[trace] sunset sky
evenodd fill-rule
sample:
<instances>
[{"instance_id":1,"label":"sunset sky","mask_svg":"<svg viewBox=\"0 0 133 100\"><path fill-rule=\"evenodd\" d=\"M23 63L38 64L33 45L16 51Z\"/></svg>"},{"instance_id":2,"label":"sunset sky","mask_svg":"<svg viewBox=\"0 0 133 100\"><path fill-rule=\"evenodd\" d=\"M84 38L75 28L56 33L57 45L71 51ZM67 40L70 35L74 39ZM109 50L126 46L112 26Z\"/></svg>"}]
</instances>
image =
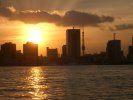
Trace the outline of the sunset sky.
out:
<instances>
[{"instance_id":1,"label":"sunset sky","mask_svg":"<svg viewBox=\"0 0 133 100\"><path fill-rule=\"evenodd\" d=\"M107 41L112 39L113 37L113 33L116 32L117 34L117 39L121 39L122 41L122 49L123 49L125 53L127 53L128 47L131 43L131 38L133 35L133 0L0 0L0 44L2 44L5 42L10 42L10 41L17 44L17 50L21 49L22 51L22 45L28 41L32 40L35 36L36 37L41 41L37 42L39 43L39 54L41 54L45 55L46 53L46 47L55 48L57 47L60 54L62 45L64 45L66 40L66 29L71 28L73 27L82 29L83 25L85 29L85 37L86 53L93 53L97 52L98 53L101 51L105 51L106 49L106 45ZM35 34L39 34L40 38L39 36Z\"/></svg>"}]
</instances>

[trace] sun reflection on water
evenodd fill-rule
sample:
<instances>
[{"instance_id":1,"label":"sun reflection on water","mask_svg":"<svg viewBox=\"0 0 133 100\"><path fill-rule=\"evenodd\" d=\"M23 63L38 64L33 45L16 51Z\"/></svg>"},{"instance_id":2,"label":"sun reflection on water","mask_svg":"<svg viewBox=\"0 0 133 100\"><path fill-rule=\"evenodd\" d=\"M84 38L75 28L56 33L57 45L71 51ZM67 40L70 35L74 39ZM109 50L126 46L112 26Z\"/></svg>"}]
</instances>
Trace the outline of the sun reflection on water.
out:
<instances>
[{"instance_id":1,"label":"sun reflection on water","mask_svg":"<svg viewBox=\"0 0 133 100\"><path fill-rule=\"evenodd\" d=\"M47 96L47 92L46 94L45 92L47 88L47 87L44 83L43 85L45 77L43 70L41 69L43 68L37 67L32 67L30 71L29 83L31 91L29 92L31 95L33 100L42 100L46 99L48 95Z\"/></svg>"}]
</instances>

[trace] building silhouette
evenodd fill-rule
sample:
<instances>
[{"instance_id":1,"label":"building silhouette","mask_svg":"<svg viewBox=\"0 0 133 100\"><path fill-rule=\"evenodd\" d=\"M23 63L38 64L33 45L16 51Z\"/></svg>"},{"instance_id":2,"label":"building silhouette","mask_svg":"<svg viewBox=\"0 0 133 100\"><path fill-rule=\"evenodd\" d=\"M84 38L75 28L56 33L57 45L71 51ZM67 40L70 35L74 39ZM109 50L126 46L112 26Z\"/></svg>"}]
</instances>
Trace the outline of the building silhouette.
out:
<instances>
[{"instance_id":1,"label":"building silhouette","mask_svg":"<svg viewBox=\"0 0 133 100\"><path fill-rule=\"evenodd\" d=\"M128 57L127 58L129 63L133 63L133 36L132 38L132 45L128 47Z\"/></svg>"},{"instance_id":2,"label":"building silhouette","mask_svg":"<svg viewBox=\"0 0 133 100\"><path fill-rule=\"evenodd\" d=\"M110 64L118 64L122 62L123 53L121 49L121 41L119 40L110 40L109 42L108 40L106 51L107 55L107 59Z\"/></svg>"},{"instance_id":3,"label":"building silhouette","mask_svg":"<svg viewBox=\"0 0 133 100\"><path fill-rule=\"evenodd\" d=\"M74 29L74 26L73 29L68 29L66 32L66 38L67 52L68 58L70 63L75 64L79 62L80 54L81 52L80 45L81 47L80 42L80 29Z\"/></svg>"},{"instance_id":4,"label":"building silhouette","mask_svg":"<svg viewBox=\"0 0 133 100\"><path fill-rule=\"evenodd\" d=\"M67 64L68 62L67 51L67 47L68 46L64 45L63 44L62 49L61 62L59 63L63 64Z\"/></svg>"},{"instance_id":5,"label":"building silhouette","mask_svg":"<svg viewBox=\"0 0 133 100\"><path fill-rule=\"evenodd\" d=\"M66 45L63 45L62 48L62 52L61 57L59 57L57 48L51 49L48 46L46 49L46 56L41 56L43 55L38 56L38 44L35 44L31 42L27 42L26 44L23 44L23 51L21 54L21 50L16 50L16 44L11 43L13 42L8 42L1 45L0 56L0 66L20 66L18 65L27 66L48 65L55 65L59 64L63 65L68 64L66 65L76 64L74 65L81 64L85 65L88 64L132 64L133 62L133 37L132 40L132 45L128 47L128 53L127 58L124 57L123 52L121 49L121 40L117 40L116 38L116 34L114 34L114 39L108 41L106 49L106 52L102 52L98 53L90 54L85 53L85 44L83 43L81 47L80 34L80 29L76 29L72 28L74 29L68 29L66 32ZM82 33L82 41L84 41L84 30ZM81 57L81 48L82 47L83 54Z\"/></svg>"},{"instance_id":6,"label":"building silhouette","mask_svg":"<svg viewBox=\"0 0 133 100\"><path fill-rule=\"evenodd\" d=\"M16 44L11 43L13 42L7 42L9 43L2 44L1 47L0 57L1 59L1 64L8 64L6 65L10 64L11 65L15 63L16 55Z\"/></svg>"},{"instance_id":7,"label":"building silhouette","mask_svg":"<svg viewBox=\"0 0 133 100\"><path fill-rule=\"evenodd\" d=\"M23 60L23 55L21 51L22 50L17 50L16 53L16 65L22 65L23 63L22 64Z\"/></svg>"},{"instance_id":8,"label":"building silhouette","mask_svg":"<svg viewBox=\"0 0 133 100\"><path fill-rule=\"evenodd\" d=\"M36 65L37 64L38 52L38 44L35 44L31 42L27 42L26 44L23 44L23 54L24 60L24 64L29 65Z\"/></svg>"},{"instance_id":9,"label":"building silhouette","mask_svg":"<svg viewBox=\"0 0 133 100\"><path fill-rule=\"evenodd\" d=\"M26 57L37 57L38 55L38 44L35 44L31 42L27 42L26 44L23 44L23 55Z\"/></svg>"},{"instance_id":10,"label":"building silhouette","mask_svg":"<svg viewBox=\"0 0 133 100\"><path fill-rule=\"evenodd\" d=\"M67 55L67 47L68 46L64 45L62 47L62 57L66 57Z\"/></svg>"},{"instance_id":11,"label":"building silhouette","mask_svg":"<svg viewBox=\"0 0 133 100\"><path fill-rule=\"evenodd\" d=\"M14 58L16 57L16 44L14 44L10 42L8 43L2 44L1 47L1 54L3 57Z\"/></svg>"},{"instance_id":12,"label":"building silhouette","mask_svg":"<svg viewBox=\"0 0 133 100\"><path fill-rule=\"evenodd\" d=\"M89 64L90 66L92 64L93 65L97 64L96 65L102 64L106 64L106 60L107 60L106 56L106 52L99 52L101 53L87 54L83 55L85 56L81 56L80 61L81 64L85 65Z\"/></svg>"},{"instance_id":13,"label":"building silhouette","mask_svg":"<svg viewBox=\"0 0 133 100\"><path fill-rule=\"evenodd\" d=\"M58 60L58 52L57 48L53 49L50 49L48 46L47 48L47 63L50 64L57 64Z\"/></svg>"}]
</instances>

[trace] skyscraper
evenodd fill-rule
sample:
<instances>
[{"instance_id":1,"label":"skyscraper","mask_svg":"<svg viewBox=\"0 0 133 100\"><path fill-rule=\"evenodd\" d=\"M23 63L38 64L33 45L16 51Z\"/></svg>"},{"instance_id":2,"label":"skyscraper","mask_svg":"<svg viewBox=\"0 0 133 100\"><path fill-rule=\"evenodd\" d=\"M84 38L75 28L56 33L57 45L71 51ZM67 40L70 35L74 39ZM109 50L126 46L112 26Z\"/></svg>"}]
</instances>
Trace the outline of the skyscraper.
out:
<instances>
[{"instance_id":1,"label":"skyscraper","mask_svg":"<svg viewBox=\"0 0 133 100\"><path fill-rule=\"evenodd\" d=\"M79 61L81 49L80 51L80 29L76 29L72 28L74 29L68 29L66 32L66 41L67 49L67 53L69 60L70 63L78 63Z\"/></svg>"}]
</instances>

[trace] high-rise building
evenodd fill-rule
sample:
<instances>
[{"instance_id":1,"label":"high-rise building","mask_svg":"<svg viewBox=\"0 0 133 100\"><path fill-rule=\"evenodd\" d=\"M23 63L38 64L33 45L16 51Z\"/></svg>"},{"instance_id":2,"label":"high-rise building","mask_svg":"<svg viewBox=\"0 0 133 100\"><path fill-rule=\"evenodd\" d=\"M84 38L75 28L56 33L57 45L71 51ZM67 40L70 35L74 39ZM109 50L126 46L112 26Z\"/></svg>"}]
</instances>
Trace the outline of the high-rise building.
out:
<instances>
[{"instance_id":1,"label":"high-rise building","mask_svg":"<svg viewBox=\"0 0 133 100\"><path fill-rule=\"evenodd\" d=\"M8 43L2 44L1 47L1 56L4 58L15 58L16 56L16 44L14 44L10 42Z\"/></svg>"},{"instance_id":2,"label":"high-rise building","mask_svg":"<svg viewBox=\"0 0 133 100\"><path fill-rule=\"evenodd\" d=\"M26 65L36 65L37 64L38 52L38 44L35 44L31 42L27 42L26 44L23 44L23 49L24 63Z\"/></svg>"},{"instance_id":3,"label":"high-rise building","mask_svg":"<svg viewBox=\"0 0 133 100\"><path fill-rule=\"evenodd\" d=\"M119 40L111 40L109 41L108 41L106 50L108 62L114 64L115 63L116 64L121 62L122 61L123 53L121 49L121 41Z\"/></svg>"},{"instance_id":4,"label":"high-rise building","mask_svg":"<svg viewBox=\"0 0 133 100\"><path fill-rule=\"evenodd\" d=\"M78 63L79 61L81 51L80 46L80 29L76 29L72 28L74 29L68 29L66 32L66 38L67 52L68 58L70 63Z\"/></svg>"}]
</instances>

